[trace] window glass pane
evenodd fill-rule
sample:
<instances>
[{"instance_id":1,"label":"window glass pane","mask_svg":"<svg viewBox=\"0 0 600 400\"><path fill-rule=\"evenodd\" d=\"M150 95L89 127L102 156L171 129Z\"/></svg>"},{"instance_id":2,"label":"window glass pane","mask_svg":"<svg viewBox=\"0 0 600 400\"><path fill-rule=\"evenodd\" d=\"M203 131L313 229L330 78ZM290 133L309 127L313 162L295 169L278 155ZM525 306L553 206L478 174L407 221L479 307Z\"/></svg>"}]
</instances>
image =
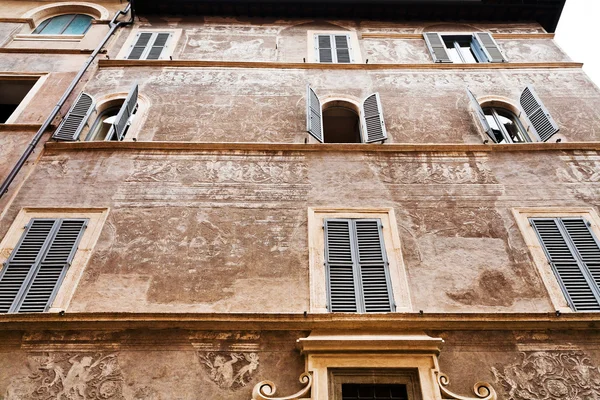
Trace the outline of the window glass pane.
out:
<instances>
[{"instance_id":1,"label":"window glass pane","mask_svg":"<svg viewBox=\"0 0 600 400\"><path fill-rule=\"evenodd\" d=\"M513 142L518 143L527 142L526 137L516 116L510 111L498 108L496 111L498 115L498 119L505 129L507 134Z\"/></svg>"},{"instance_id":2,"label":"window glass pane","mask_svg":"<svg viewBox=\"0 0 600 400\"><path fill-rule=\"evenodd\" d=\"M120 106L116 106L107 109L102 112L98 117L94 123L90 132L91 132L87 139L89 141L102 141L107 139L107 135L110 131L115 118L118 113L120 109ZM110 138L107 140L116 140L116 137L113 129L113 133L111 136L115 137L115 138Z\"/></svg>"},{"instance_id":3,"label":"window glass pane","mask_svg":"<svg viewBox=\"0 0 600 400\"><path fill-rule=\"evenodd\" d=\"M478 62L469 46L465 47L462 46L459 48L465 63L476 63Z\"/></svg>"},{"instance_id":4,"label":"window glass pane","mask_svg":"<svg viewBox=\"0 0 600 400\"><path fill-rule=\"evenodd\" d=\"M65 30L62 34L69 34L74 35L83 34L90 28L92 18L87 15L77 15Z\"/></svg>"},{"instance_id":5,"label":"window glass pane","mask_svg":"<svg viewBox=\"0 0 600 400\"><path fill-rule=\"evenodd\" d=\"M384 400L407 400L408 397L406 385L398 384L342 384L342 400L374 400L379 399Z\"/></svg>"},{"instance_id":6,"label":"window glass pane","mask_svg":"<svg viewBox=\"0 0 600 400\"><path fill-rule=\"evenodd\" d=\"M448 47L447 50L449 56L453 63L463 63L463 62L459 54L458 53L457 49L453 47Z\"/></svg>"},{"instance_id":7,"label":"window glass pane","mask_svg":"<svg viewBox=\"0 0 600 400\"><path fill-rule=\"evenodd\" d=\"M73 18L73 14L68 14L66 15L62 15L51 18L47 24L40 31L35 33L44 34L62 34L64 29Z\"/></svg>"},{"instance_id":8,"label":"window glass pane","mask_svg":"<svg viewBox=\"0 0 600 400\"><path fill-rule=\"evenodd\" d=\"M492 131L497 143L507 143L502 133L501 127L497 124L496 120L493 115L493 110L490 108L484 108L483 110L487 121Z\"/></svg>"}]
</instances>

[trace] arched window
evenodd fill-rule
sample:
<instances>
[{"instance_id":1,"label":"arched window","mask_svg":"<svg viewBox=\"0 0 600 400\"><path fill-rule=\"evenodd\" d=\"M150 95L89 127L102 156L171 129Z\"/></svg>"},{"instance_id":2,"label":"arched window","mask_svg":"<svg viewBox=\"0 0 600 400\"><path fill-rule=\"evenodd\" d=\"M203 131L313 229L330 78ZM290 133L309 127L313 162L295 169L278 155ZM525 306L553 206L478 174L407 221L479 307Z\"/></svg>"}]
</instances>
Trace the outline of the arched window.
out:
<instances>
[{"instance_id":1,"label":"arched window","mask_svg":"<svg viewBox=\"0 0 600 400\"><path fill-rule=\"evenodd\" d=\"M484 107L483 110L485 117L491 129L492 133L496 139L496 143L522 143L530 141L525 129L517 116L511 111L507 109L498 107Z\"/></svg>"},{"instance_id":2,"label":"arched window","mask_svg":"<svg viewBox=\"0 0 600 400\"><path fill-rule=\"evenodd\" d=\"M340 101L324 104L323 115L323 135L324 143L361 143L360 121L358 113L351 103Z\"/></svg>"},{"instance_id":3,"label":"arched window","mask_svg":"<svg viewBox=\"0 0 600 400\"><path fill-rule=\"evenodd\" d=\"M120 140L115 127L115 123L119 113L124 103L124 99L119 101L111 102L111 105L100 112L91 127L85 141L116 141ZM125 136L137 110L136 106L129 120L121 137Z\"/></svg>"},{"instance_id":4,"label":"arched window","mask_svg":"<svg viewBox=\"0 0 600 400\"><path fill-rule=\"evenodd\" d=\"M45 20L34 30L33 34L56 35L80 35L85 34L91 25L92 17L84 14L65 14L52 17Z\"/></svg>"}]
</instances>

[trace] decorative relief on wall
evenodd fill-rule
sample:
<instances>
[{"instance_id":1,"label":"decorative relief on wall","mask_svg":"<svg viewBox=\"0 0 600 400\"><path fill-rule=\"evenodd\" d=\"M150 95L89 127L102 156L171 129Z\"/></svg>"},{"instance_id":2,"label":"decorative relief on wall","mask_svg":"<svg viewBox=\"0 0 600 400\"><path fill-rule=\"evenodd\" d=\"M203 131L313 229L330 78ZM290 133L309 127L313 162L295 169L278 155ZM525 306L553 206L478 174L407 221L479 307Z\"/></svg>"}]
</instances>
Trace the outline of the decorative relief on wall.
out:
<instances>
[{"instance_id":1,"label":"decorative relief on wall","mask_svg":"<svg viewBox=\"0 0 600 400\"><path fill-rule=\"evenodd\" d=\"M600 161L587 160L589 161L572 161L567 163L566 167L561 167L556 171L557 176L561 181L577 183L580 182L600 182Z\"/></svg>"},{"instance_id":2,"label":"decorative relief on wall","mask_svg":"<svg viewBox=\"0 0 600 400\"><path fill-rule=\"evenodd\" d=\"M474 386L473 390L476 397L475 398L462 396L451 392L447 387L450 383L447 375L439 372L437 372L437 382L441 391L443 399L454 400L474 400L478 399L485 400L497 400L497 395L493 387L489 383L481 382L477 382Z\"/></svg>"},{"instance_id":3,"label":"decorative relief on wall","mask_svg":"<svg viewBox=\"0 0 600 400\"><path fill-rule=\"evenodd\" d=\"M304 386L298 393L284 397L277 396L277 386L271 381L262 381L254 386L252 394L252 400L301 400L310 392L312 385L312 375L306 371L300 376L299 380ZM310 400L307 397L306 400Z\"/></svg>"},{"instance_id":4,"label":"decorative relief on wall","mask_svg":"<svg viewBox=\"0 0 600 400\"><path fill-rule=\"evenodd\" d=\"M491 368L497 380L504 388L508 396L508 400L587 400L600 398L600 368L593 365L589 357L582 352L576 351L568 352L532 352L522 353L523 361L503 367L502 371Z\"/></svg>"},{"instance_id":5,"label":"decorative relief on wall","mask_svg":"<svg viewBox=\"0 0 600 400\"><path fill-rule=\"evenodd\" d=\"M382 177L383 182L391 184L428 184L432 183L445 184L493 184L497 183L492 172L483 159L478 160L466 158L454 157L450 158L442 157L414 156L393 156L379 159L368 163L372 170Z\"/></svg>"},{"instance_id":6,"label":"decorative relief on wall","mask_svg":"<svg viewBox=\"0 0 600 400\"><path fill-rule=\"evenodd\" d=\"M243 353L223 352L219 353L209 352L207 353L198 353L201 362L206 366L210 379L223 389L230 389L235 390L247 385L259 365L259 358L257 353Z\"/></svg>"},{"instance_id":7,"label":"decorative relief on wall","mask_svg":"<svg viewBox=\"0 0 600 400\"><path fill-rule=\"evenodd\" d=\"M122 391L123 379L116 353L105 355L101 353L58 353L50 352L42 355L29 357L27 365L30 371L27 375L14 377L7 389L6 400L32 400L45 399L68 400L101 399L124 400Z\"/></svg>"}]
</instances>

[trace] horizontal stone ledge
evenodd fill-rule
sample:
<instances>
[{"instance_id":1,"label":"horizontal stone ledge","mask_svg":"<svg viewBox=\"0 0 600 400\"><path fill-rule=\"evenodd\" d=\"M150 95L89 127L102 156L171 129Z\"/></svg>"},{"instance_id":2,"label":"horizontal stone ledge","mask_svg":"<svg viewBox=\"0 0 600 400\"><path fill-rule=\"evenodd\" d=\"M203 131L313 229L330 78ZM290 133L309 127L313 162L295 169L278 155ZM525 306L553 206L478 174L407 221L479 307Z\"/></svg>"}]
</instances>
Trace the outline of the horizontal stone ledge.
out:
<instances>
[{"instance_id":1,"label":"horizontal stone ledge","mask_svg":"<svg viewBox=\"0 0 600 400\"><path fill-rule=\"evenodd\" d=\"M32 54L30 53L39 54L63 54L67 55L76 54L89 54L93 53L94 49L79 49L57 48L20 48L16 47L12 48L8 48L0 48L0 53L26 54Z\"/></svg>"},{"instance_id":2,"label":"horizontal stone ledge","mask_svg":"<svg viewBox=\"0 0 600 400\"><path fill-rule=\"evenodd\" d=\"M0 17L0 23L24 23L28 24L30 28L35 28L35 23L33 19L34 18L30 18L10 17Z\"/></svg>"},{"instance_id":3,"label":"horizontal stone ledge","mask_svg":"<svg viewBox=\"0 0 600 400\"><path fill-rule=\"evenodd\" d=\"M333 70L477 70L500 69L545 69L568 68L581 68L584 63L572 62L517 63L484 63L464 64L442 63L416 64L339 64L305 63L261 62L223 61L197 60L133 60L100 58L98 64L100 68L119 67L201 67L208 68L212 67L221 68L250 68L273 69L310 69Z\"/></svg>"},{"instance_id":4,"label":"horizontal stone ledge","mask_svg":"<svg viewBox=\"0 0 600 400\"><path fill-rule=\"evenodd\" d=\"M558 315L554 313L434 313L395 313L373 314L336 313L310 314L280 314L230 313L226 314L206 313L67 313L62 315L57 313L8 314L0 315L0 330L36 330L107 329L111 330L148 328L159 329L226 330L325 330L329 329L383 331L442 330L576 330L598 329L600 325L600 313L565 313Z\"/></svg>"},{"instance_id":5,"label":"horizontal stone ledge","mask_svg":"<svg viewBox=\"0 0 600 400\"><path fill-rule=\"evenodd\" d=\"M42 126L42 124L38 124L10 123L7 124L3 122L0 126L0 132L37 132ZM46 130L52 130L56 128L56 125L50 125Z\"/></svg>"},{"instance_id":6,"label":"horizontal stone ledge","mask_svg":"<svg viewBox=\"0 0 600 400\"><path fill-rule=\"evenodd\" d=\"M494 39L554 39L555 35L554 33L492 33ZM423 33L399 33L373 32L371 33L363 33L361 38L371 38L394 39L423 39ZM444 34L443 32L440 33Z\"/></svg>"},{"instance_id":7,"label":"horizontal stone ledge","mask_svg":"<svg viewBox=\"0 0 600 400\"><path fill-rule=\"evenodd\" d=\"M88 142L47 142L45 146L47 150L62 151L76 151L85 150L100 151L133 150L180 151L274 151L278 152L285 151L308 152L357 152L361 153L370 152L512 152L535 151L549 151L600 150L600 142L576 142L542 143L500 144L434 144L430 143L418 144L317 144L273 143L241 143L237 142L229 143L195 142L168 142L164 141L136 142L130 141L122 142L100 141L92 141Z\"/></svg>"}]
</instances>

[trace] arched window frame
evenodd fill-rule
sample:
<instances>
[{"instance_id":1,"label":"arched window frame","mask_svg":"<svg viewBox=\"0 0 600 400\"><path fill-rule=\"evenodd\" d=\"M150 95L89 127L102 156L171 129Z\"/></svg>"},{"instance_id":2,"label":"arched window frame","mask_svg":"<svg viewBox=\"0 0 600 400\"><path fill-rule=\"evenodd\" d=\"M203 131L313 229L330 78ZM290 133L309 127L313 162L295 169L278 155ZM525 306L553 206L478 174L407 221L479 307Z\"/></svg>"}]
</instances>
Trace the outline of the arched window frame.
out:
<instances>
[{"instance_id":1,"label":"arched window frame","mask_svg":"<svg viewBox=\"0 0 600 400\"><path fill-rule=\"evenodd\" d=\"M93 17L89 15L85 14L77 13L71 14L62 14L47 18L38 25L32 33L33 34L42 35L46 34L55 35L67 35L65 34L74 35L85 35L89 29L92 25ZM52 21L64 16L68 16L71 18L63 24L59 32L51 33L44 33L44 31ZM87 17L89 18L87 25L82 32L69 33L65 33L80 16Z\"/></svg>"},{"instance_id":2,"label":"arched window frame","mask_svg":"<svg viewBox=\"0 0 600 400\"><path fill-rule=\"evenodd\" d=\"M108 21L110 18L110 12L104 7L97 4L85 2L56 2L37 7L26 12L22 17L31 21L30 26L25 28L15 39L22 38L37 38L45 36L56 36L60 37L62 35L48 35L35 33L44 22L48 20L61 15L80 14L89 16L96 21ZM79 36L83 36L86 34L78 34L74 35L69 35L66 37ZM90 31L89 27L86 32ZM92 23L90 27L94 24Z\"/></svg>"}]
</instances>

